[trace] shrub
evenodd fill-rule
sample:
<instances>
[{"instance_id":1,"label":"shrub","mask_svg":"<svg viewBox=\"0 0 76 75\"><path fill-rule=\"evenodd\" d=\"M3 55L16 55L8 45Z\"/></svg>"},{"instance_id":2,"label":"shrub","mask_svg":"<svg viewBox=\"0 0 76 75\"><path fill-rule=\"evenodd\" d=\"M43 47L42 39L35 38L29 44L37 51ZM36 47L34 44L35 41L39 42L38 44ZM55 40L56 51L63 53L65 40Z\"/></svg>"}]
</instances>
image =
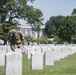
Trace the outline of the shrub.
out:
<instances>
[{"instance_id":1,"label":"shrub","mask_svg":"<svg viewBox=\"0 0 76 75\"><path fill-rule=\"evenodd\" d=\"M54 42L59 43L63 42L62 41L58 36L54 36Z\"/></svg>"}]
</instances>

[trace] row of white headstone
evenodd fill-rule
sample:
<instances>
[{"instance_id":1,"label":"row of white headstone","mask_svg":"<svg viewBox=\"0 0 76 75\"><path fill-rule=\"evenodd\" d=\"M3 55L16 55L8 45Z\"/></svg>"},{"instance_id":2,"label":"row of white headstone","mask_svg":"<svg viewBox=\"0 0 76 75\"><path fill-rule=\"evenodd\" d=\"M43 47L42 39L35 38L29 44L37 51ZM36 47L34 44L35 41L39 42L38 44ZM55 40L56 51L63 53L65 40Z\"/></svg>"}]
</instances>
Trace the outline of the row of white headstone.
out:
<instances>
[{"instance_id":1,"label":"row of white headstone","mask_svg":"<svg viewBox=\"0 0 76 75\"><path fill-rule=\"evenodd\" d=\"M25 46L26 50L27 59L30 59L30 68L33 70L43 70L43 64L47 65L48 66L54 65L55 60L56 61L60 61L60 59L62 59L68 56L69 55L70 55L76 52L76 45L56 45L50 44L52 45L45 45L41 46L43 45L35 46ZM21 49L16 49L16 52L12 52L10 48L10 46L5 46L7 45L3 46L1 44L0 49L0 66L5 66L5 72L4 70L5 74L6 75L22 75L22 56ZM43 61L44 59L44 63Z\"/></svg>"},{"instance_id":2,"label":"row of white headstone","mask_svg":"<svg viewBox=\"0 0 76 75\"><path fill-rule=\"evenodd\" d=\"M49 66L55 65L54 64L55 61L60 61L61 59L65 59L64 58L69 56L70 55L71 55L76 52L76 45L71 45L73 44L69 45L55 45L51 44L53 45L49 45L41 46L42 45L36 46L25 46L26 50L27 59L30 59L31 60L30 64L31 62L31 68L32 70L37 69L35 70L42 69L43 69L43 64ZM44 58L44 63L43 61Z\"/></svg>"}]
</instances>

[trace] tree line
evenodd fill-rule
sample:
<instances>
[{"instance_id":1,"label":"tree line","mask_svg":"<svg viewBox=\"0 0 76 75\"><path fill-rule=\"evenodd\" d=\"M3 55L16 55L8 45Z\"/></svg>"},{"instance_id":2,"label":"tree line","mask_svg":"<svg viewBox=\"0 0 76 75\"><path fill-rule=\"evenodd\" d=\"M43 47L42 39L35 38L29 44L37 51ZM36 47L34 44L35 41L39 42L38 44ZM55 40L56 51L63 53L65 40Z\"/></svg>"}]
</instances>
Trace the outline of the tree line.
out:
<instances>
[{"instance_id":1,"label":"tree line","mask_svg":"<svg viewBox=\"0 0 76 75\"><path fill-rule=\"evenodd\" d=\"M45 24L45 31L44 29L45 34L45 36L46 34L48 38L52 38L57 42L59 43L64 42L72 43L76 43L76 9L73 9L73 11L71 15L69 16L64 16L58 15L60 16L54 16L50 17L50 18Z\"/></svg>"}]
</instances>

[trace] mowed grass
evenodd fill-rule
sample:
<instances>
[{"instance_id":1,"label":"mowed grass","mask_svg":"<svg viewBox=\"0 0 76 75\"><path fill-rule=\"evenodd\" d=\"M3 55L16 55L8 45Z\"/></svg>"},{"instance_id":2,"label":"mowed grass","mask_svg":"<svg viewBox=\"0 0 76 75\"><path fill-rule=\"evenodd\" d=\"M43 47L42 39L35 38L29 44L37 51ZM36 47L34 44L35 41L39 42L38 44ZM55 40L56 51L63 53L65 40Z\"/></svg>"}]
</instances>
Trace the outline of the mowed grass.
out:
<instances>
[{"instance_id":1,"label":"mowed grass","mask_svg":"<svg viewBox=\"0 0 76 75\"><path fill-rule=\"evenodd\" d=\"M25 54L23 54L23 58L22 69L22 75L76 75L76 53L72 55L71 55L66 58L59 61L55 61L54 66L45 66L44 64L43 70L31 70L30 67L30 60L27 59ZM0 67L0 75L4 75L4 67Z\"/></svg>"}]
</instances>

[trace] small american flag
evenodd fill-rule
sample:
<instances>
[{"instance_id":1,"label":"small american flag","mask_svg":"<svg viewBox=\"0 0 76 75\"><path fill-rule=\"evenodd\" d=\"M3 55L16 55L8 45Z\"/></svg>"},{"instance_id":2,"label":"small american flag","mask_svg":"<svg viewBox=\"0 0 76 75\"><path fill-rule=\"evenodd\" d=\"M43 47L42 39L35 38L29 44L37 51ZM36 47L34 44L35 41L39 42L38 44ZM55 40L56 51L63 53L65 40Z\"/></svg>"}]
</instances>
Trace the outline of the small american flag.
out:
<instances>
[{"instance_id":1,"label":"small american flag","mask_svg":"<svg viewBox=\"0 0 76 75\"><path fill-rule=\"evenodd\" d=\"M22 51L22 54L25 53L25 47L23 46L21 47Z\"/></svg>"}]
</instances>

